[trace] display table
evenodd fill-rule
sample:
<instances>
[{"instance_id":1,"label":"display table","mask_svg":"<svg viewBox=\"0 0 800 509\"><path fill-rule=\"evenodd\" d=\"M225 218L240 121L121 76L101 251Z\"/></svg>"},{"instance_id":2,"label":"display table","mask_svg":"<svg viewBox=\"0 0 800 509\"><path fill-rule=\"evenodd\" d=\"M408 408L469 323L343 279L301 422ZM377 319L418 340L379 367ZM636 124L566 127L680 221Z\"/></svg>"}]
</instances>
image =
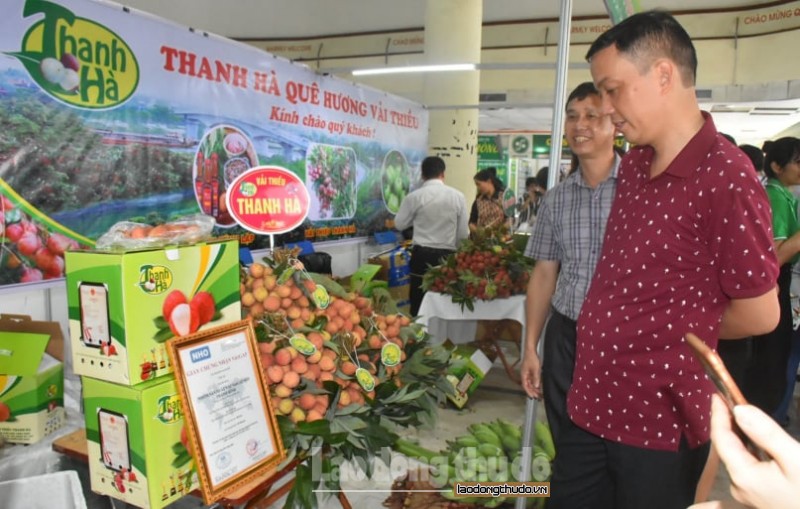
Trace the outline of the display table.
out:
<instances>
[{"instance_id":1,"label":"display table","mask_svg":"<svg viewBox=\"0 0 800 509\"><path fill-rule=\"evenodd\" d=\"M462 309L461 305L453 303L450 295L433 292L426 292L420 308L417 322L426 326L436 344L448 339L455 343L464 343L474 340L478 320L493 320L510 319L519 322L522 326L522 338L525 333L525 295L520 295L489 301L476 300L472 311L465 307Z\"/></svg>"},{"instance_id":2,"label":"display table","mask_svg":"<svg viewBox=\"0 0 800 509\"><path fill-rule=\"evenodd\" d=\"M475 340L478 321L483 320L495 321L504 320L513 320L521 324L522 328L521 337L524 338L525 330L525 295L520 295L488 301L476 300L472 312L467 308L453 302L450 295L427 291L421 305L417 322L426 325L429 333L433 338L433 342L437 344L449 339L454 343L465 343ZM489 337L489 342L493 350L501 360L510 379L519 382L519 378L514 368L518 361L511 363L507 360L496 338ZM521 356L522 349L520 341L517 345Z\"/></svg>"}]
</instances>

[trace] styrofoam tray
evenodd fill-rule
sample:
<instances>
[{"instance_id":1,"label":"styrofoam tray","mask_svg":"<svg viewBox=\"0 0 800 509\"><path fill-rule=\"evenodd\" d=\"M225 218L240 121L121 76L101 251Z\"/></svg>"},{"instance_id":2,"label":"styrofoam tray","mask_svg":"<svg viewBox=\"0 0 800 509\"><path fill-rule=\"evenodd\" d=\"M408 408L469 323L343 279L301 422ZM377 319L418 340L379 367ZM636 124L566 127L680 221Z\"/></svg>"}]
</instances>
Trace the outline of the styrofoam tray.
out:
<instances>
[{"instance_id":1,"label":"styrofoam tray","mask_svg":"<svg viewBox=\"0 0 800 509\"><path fill-rule=\"evenodd\" d=\"M0 499L4 508L13 509L21 508L30 509L51 509L55 507L62 509L87 509L86 503L79 478L77 472L71 470L1 482L0 483Z\"/></svg>"}]
</instances>

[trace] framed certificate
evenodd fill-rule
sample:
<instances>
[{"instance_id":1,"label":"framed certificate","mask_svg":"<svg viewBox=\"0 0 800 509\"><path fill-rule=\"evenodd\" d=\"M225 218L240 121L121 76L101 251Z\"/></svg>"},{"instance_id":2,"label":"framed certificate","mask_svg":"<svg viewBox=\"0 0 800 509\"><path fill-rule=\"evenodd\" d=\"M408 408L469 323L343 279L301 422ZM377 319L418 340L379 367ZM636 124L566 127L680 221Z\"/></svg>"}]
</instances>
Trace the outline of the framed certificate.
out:
<instances>
[{"instance_id":1,"label":"framed certificate","mask_svg":"<svg viewBox=\"0 0 800 509\"><path fill-rule=\"evenodd\" d=\"M241 321L182 337L172 338L168 343L168 353L175 370L175 376L182 404L187 432L197 466L204 502L210 504L256 478L274 469L286 456L265 384L254 332L251 321Z\"/></svg>"}]
</instances>

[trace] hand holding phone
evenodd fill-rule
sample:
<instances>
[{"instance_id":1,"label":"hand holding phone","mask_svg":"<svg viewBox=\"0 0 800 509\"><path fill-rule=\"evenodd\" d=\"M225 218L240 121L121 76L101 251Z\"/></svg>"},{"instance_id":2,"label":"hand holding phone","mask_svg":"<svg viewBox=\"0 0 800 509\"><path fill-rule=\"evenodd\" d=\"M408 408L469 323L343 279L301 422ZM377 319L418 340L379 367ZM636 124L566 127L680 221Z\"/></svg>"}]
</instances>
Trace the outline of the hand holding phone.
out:
<instances>
[{"instance_id":1,"label":"hand holding phone","mask_svg":"<svg viewBox=\"0 0 800 509\"><path fill-rule=\"evenodd\" d=\"M727 406L732 418L733 407L737 405L744 405L748 403L728 371L717 352L708 347L705 342L692 333L687 333L685 337L687 343L691 348L696 357L704 367L706 373L715 385L720 395ZM769 459L768 455L745 434L741 430L732 419L734 430L751 453L761 460Z\"/></svg>"}]
</instances>

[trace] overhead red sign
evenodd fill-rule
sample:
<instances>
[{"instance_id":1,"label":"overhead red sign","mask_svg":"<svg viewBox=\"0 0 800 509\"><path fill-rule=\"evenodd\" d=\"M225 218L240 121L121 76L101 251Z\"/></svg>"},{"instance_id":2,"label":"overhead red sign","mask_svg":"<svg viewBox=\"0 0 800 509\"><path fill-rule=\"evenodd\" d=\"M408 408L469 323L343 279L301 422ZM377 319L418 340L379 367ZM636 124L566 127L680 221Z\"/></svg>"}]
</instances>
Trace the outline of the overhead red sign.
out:
<instances>
[{"instance_id":1,"label":"overhead red sign","mask_svg":"<svg viewBox=\"0 0 800 509\"><path fill-rule=\"evenodd\" d=\"M250 169L240 175L229 185L227 199L229 213L240 226L254 233L268 235L284 233L292 230L302 224L308 214L310 198L304 183L298 176L285 168L274 166L259 166Z\"/></svg>"}]
</instances>

